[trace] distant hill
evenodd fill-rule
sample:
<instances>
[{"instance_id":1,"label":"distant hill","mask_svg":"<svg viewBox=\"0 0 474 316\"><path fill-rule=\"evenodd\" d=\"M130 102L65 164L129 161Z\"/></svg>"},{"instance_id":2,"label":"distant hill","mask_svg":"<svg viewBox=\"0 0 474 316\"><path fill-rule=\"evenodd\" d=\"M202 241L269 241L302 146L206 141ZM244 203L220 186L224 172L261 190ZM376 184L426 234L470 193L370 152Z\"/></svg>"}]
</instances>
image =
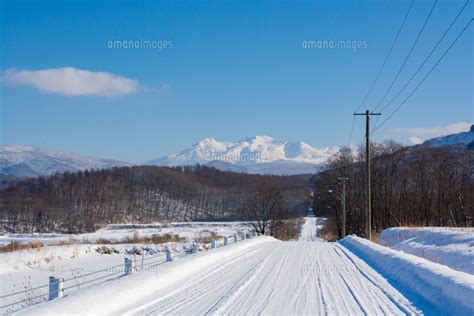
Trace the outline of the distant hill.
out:
<instances>
[{"instance_id":1,"label":"distant hill","mask_svg":"<svg viewBox=\"0 0 474 316\"><path fill-rule=\"evenodd\" d=\"M72 172L95 169L106 169L121 166L130 166L130 164L125 162L115 160L95 158L58 150L38 148L28 146L14 145L10 146L0 145L0 174L5 175L9 175L19 177L35 177L41 175L50 175L67 171Z\"/></svg>"},{"instance_id":2,"label":"distant hill","mask_svg":"<svg viewBox=\"0 0 474 316\"><path fill-rule=\"evenodd\" d=\"M458 145L459 146L466 146L469 150L474 150L474 125L471 126L469 131L434 138L426 141L421 145L426 146L438 147Z\"/></svg>"}]
</instances>

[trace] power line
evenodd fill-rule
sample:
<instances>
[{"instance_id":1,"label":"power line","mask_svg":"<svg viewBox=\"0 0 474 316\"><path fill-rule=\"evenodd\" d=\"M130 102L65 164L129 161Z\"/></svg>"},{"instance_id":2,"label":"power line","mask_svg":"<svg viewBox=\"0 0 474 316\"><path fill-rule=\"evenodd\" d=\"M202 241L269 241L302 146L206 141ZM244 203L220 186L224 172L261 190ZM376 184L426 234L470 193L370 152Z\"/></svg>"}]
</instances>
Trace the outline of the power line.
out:
<instances>
[{"instance_id":1,"label":"power line","mask_svg":"<svg viewBox=\"0 0 474 316\"><path fill-rule=\"evenodd\" d=\"M396 35L388 52L376 76L369 89L360 105L358 106L354 112L357 112L365 103L368 97L372 91L382 72L386 64L388 59L390 56L402 30L411 10L413 6L414 2L414 0L412 0L408 9L404 17Z\"/></svg>"},{"instance_id":2,"label":"power line","mask_svg":"<svg viewBox=\"0 0 474 316\"><path fill-rule=\"evenodd\" d=\"M407 62L418 42L426 26L429 21L436 6L439 0L435 0L432 7L421 28L417 36L408 53L405 58L396 75L393 79L391 83L383 96L374 109L374 111L376 111L385 99L393 87L398 78L403 70Z\"/></svg>"},{"instance_id":3,"label":"power line","mask_svg":"<svg viewBox=\"0 0 474 316\"><path fill-rule=\"evenodd\" d=\"M369 89L361 102L354 112L355 113L364 105L367 99L371 93L377 82L388 60L391 55L394 48L398 40L402 30L409 15L412 9L415 0L412 0L406 12L398 30L395 36L391 46L381 66L378 71L376 76ZM351 144L355 125L355 117L353 114L353 119L352 121L349 139L347 146L349 149Z\"/></svg>"},{"instance_id":4,"label":"power line","mask_svg":"<svg viewBox=\"0 0 474 316\"><path fill-rule=\"evenodd\" d=\"M349 149L351 144L354 128L355 126L355 116L353 116L352 124L351 127L349 140L347 146Z\"/></svg>"},{"instance_id":5,"label":"power line","mask_svg":"<svg viewBox=\"0 0 474 316\"><path fill-rule=\"evenodd\" d=\"M381 112L382 112L391 105L396 98L401 94L412 81L426 63L443 40L451 29L462 13L467 6L470 0L467 0L463 6L450 24L436 44L432 49L428 55L421 64L418 68L413 74L405 85L400 90L381 110Z\"/></svg>"},{"instance_id":6,"label":"power line","mask_svg":"<svg viewBox=\"0 0 474 316\"><path fill-rule=\"evenodd\" d=\"M441 61L447 54L451 49L466 30L470 25L474 19L472 17L471 19L461 31L458 35L437 61L423 78L417 85L403 101L381 124L376 128L372 131L374 132L379 129L399 111L408 100L417 90L423 83L433 71Z\"/></svg>"}]
</instances>

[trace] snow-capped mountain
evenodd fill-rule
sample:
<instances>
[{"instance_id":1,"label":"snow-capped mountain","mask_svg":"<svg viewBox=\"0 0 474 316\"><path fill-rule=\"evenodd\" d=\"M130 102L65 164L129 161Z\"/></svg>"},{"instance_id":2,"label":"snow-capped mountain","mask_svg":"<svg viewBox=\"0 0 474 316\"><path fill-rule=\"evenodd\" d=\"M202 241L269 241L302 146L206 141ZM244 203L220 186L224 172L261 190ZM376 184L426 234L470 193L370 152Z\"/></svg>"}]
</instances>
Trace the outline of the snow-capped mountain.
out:
<instances>
[{"instance_id":1,"label":"snow-capped mountain","mask_svg":"<svg viewBox=\"0 0 474 316\"><path fill-rule=\"evenodd\" d=\"M268 136L254 136L236 142L224 141L219 141L212 138L207 138L178 153L147 162L150 164L164 166L179 166L200 164L212 166L222 170L252 173L286 175L295 174L314 173L330 157L339 150L339 147L315 148L303 142L293 142L278 140Z\"/></svg>"},{"instance_id":2,"label":"snow-capped mountain","mask_svg":"<svg viewBox=\"0 0 474 316\"><path fill-rule=\"evenodd\" d=\"M50 149L45 149L26 146L15 145L9 146L0 145L0 174L22 177L32 177L42 175L50 175L59 172L69 171L73 172L81 170L98 169L104 169L119 166L126 166L131 164L115 160L94 158L73 153Z\"/></svg>"},{"instance_id":3,"label":"snow-capped mountain","mask_svg":"<svg viewBox=\"0 0 474 316\"><path fill-rule=\"evenodd\" d=\"M433 146L434 147L438 147L454 145L463 145L469 148L474 148L474 125L471 126L469 131L443 136L431 139L424 142L423 145Z\"/></svg>"}]
</instances>

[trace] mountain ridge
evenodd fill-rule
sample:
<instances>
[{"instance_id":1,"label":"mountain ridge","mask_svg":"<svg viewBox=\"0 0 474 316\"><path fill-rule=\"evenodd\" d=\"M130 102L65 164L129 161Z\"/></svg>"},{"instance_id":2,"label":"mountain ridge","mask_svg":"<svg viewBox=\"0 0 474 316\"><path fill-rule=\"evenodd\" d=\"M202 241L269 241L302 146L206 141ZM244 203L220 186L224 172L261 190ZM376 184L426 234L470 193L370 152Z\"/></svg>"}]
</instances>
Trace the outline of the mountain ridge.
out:
<instances>
[{"instance_id":1,"label":"mountain ridge","mask_svg":"<svg viewBox=\"0 0 474 316\"><path fill-rule=\"evenodd\" d=\"M205 138L189 147L177 153L162 157L146 162L147 164L163 166L176 166L202 164L212 166L222 170L263 174L288 175L310 173L315 173L319 168L330 157L339 150L338 146L323 148L315 148L304 142L279 140L266 135L257 135L255 136L243 138L238 141L219 141L211 137Z\"/></svg>"},{"instance_id":2,"label":"mountain ridge","mask_svg":"<svg viewBox=\"0 0 474 316\"><path fill-rule=\"evenodd\" d=\"M131 166L132 164L116 160L110 159L95 158L70 152L46 148L38 148L30 146L18 145L0 145L0 174L7 175L11 175L21 177L34 177L42 175L51 175L55 173L68 171L73 172L95 169L105 169L122 166Z\"/></svg>"},{"instance_id":3,"label":"mountain ridge","mask_svg":"<svg viewBox=\"0 0 474 316\"><path fill-rule=\"evenodd\" d=\"M427 140L420 145L427 146L440 147L444 146L463 145L469 148L474 148L473 143L474 145L474 124L472 124L469 131L463 132L437 137Z\"/></svg>"},{"instance_id":4,"label":"mountain ridge","mask_svg":"<svg viewBox=\"0 0 474 316\"><path fill-rule=\"evenodd\" d=\"M237 141L220 141L210 137L201 140L177 153L161 157L142 163L142 165L153 165L173 167L177 166L206 165L220 170L245 173L279 175L313 174L319 171L322 165L334 154L339 150L338 146L319 148L314 147L304 142L279 140L266 135L258 135L244 138ZM135 164L112 159L97 158L61 150L19 145L0 145L0 175L20 177L34 177L42 175L46 176L67 171L74 172L95 169L105 169L124 166L131 166ZM474 150L474 124L468 131L429 139L417 146L431 146L435 147L448 146L459 146Z\"/></svg>"}]
</instances>

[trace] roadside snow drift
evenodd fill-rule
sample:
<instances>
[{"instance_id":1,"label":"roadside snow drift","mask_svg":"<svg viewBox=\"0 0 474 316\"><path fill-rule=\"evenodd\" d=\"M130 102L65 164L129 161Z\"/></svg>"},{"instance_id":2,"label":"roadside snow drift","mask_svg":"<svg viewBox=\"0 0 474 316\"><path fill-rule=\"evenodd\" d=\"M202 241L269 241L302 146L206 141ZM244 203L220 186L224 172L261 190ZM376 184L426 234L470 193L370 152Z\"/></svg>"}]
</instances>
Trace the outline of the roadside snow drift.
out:
<instances>
[{"instance_id":1,"label":"roadside snow drift","mask_svg":"<svg viewBox=\"0 0 474 316\"><path fill-rule=\"evenodd\" d=\"M431 227L410 228L406 227L386 228L380 236L380 243L385 246L421 257L440 264L446 265L456 270L466 272L474 275L474 228L453 228Z\"/></svg>"},{"instance_id":2,"label":"roadside snow drift","mask_svg":"<svg viewBox=\"0 0 474 316\"><path fill-rule=\"evenodd\" d=\"M398 288L403 288L407 291L436 306L440 311L444 311L450 314L465 315L474 315L474 276L463 272L459 272L442 265L434 263L425 259L388 248L355 236L349 236L340 241L340 243L388 278L390 282Z\"/></svg>"}]
</instances>

